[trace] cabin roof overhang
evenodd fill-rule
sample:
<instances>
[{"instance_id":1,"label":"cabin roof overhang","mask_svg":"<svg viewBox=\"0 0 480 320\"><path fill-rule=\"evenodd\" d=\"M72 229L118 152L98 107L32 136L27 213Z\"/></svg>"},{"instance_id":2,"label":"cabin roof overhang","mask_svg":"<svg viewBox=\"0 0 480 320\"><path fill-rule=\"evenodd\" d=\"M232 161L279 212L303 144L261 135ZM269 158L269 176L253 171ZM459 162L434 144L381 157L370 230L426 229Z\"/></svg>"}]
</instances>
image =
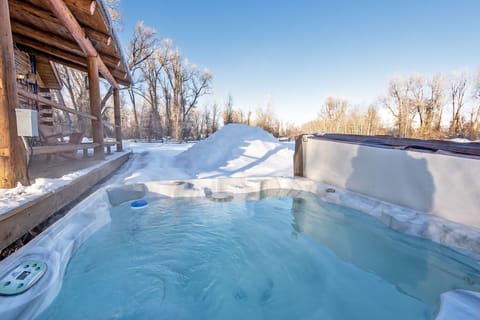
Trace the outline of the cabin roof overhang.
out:
<instances>
[{"instance_id":1,"label":"cabin roof overhang","mask_svg":"<svg viewBox=\"0 0 480 320\"><path fill-rule=\"evenodd\" d=\"M83 71L87 71L87 56L94 52L98 54L98 58L104 65L104 70L100 69L101 76L105 78L113 85L119 84L126 86L131 86L132 80L117 37L115 33L108 13L102 1L82 0L65 0L61 1L47 0L8 0L13 40L16 47L23 51L35 56L42 61L50 61L71 67ZM77 36L71 31L71 24L65 23L65 17L59 16L55 3L65 4L66 17L76 25L80 27ZM86 36L80 39L78 34Z\"/></svg>"}]
</instances>

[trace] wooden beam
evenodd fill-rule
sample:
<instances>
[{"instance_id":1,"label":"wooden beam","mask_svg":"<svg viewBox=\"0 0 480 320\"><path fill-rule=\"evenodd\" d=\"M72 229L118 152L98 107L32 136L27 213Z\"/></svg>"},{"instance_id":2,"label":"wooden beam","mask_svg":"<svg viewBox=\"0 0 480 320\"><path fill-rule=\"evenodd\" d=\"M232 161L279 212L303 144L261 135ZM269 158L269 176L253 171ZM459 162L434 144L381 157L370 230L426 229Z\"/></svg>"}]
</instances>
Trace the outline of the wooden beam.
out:
<instances>
[{"instance_id":1,"label":"wooden beam","mask_svg":"<svg viewBox=\"0 0 480 320\"><path fill-rule=\"evenodd\" d=\"M58 89L56 88L52 88L54 89L61 90L62 88L62 84L60 76L57 69L54 64L53 62L43 58L39 58L40 63L43 63L42 59L46 61L53 72L55 79L58 84Z\"/></svg>"},{"instance_id":2,"label":"wooden beam","mask_svg":"<svg viewBox=\"0 0 480 320\"><path fill-rule=\"evenodd\" d=\"M15 108L19 105L16 88L16 72L13 42L10 21L8 0L0 0L0 147L3 156L0 157L0 188L12 188L16 186L19 181L24 185L28 185L26 156L24 147L20 137L17 134L17 126Z\"/></svg>"},{"instance_id":3,"label":"wooden beam","mask_svg":"<svg viewBox=\"0 0 480 320\"><path fill-rule=\"evenodd\" d=\"M69 5L77 10L78 10L90 15L94 15L97 6L96 1L88 0L69 0Z\"/></svg>"},{"instance_id":4,"label":"wooden beam","mask_svg":"<svg viewBox=\"0 0 480 320\"><path fill-rule=\"evenodd\" d=\"M35 25L37 25L44 22L56 25L61 28L65 28L59 19L53 15L51 11L43 9L42 7L34 6L36 5L24 1L10 0L10 5L11 9L15 9L21 12L29 15L30 19L27 20ZM110 35L91 28L82 24L81 26L88 37L93 40L100 42L108 46L111 44L112 39Z\"/></svg>"},{"instance_id":5,"label":"wooden beam","mask_svg":"<svg viewBox=\"0 0 480 320\"><path fill-rule=\"evenodd\" d=\"M85 57L82 62L75 59L67 59L68 56L74 56L67 53L63 52L56 51L55 54L51 53L47 53L27 45L17 42L16 44L17 48L29 54L37 57L41 57L60 64L82 71L87 72L86 62Z\"/></svg>"},{"instance_id":6,"label":"wooden beam","mask_svg":"<svg viewBox=\"0 0 480 320\"><path fill-rule=\"evenodd\" d=\"M104 44L105 45L109 47L112 41L112 37L107 34L85 26L82 26L83 29L87 35L91 40L94 40Z\"/></svg>"},{"instance_id":7,"label":"wooden beam","mask_svg":"<svg viewBox=\"0 0 480 320\"><path fill-rule=\"evenodd\" d=\"M48 52L53 48L70 53L83 58L86 56L81 49L75 41L71 41L63 38L56 34L46 33L42 30L32 28L25 24L14 20L11 21L13 35L15 41L39 48L44 51Z\"/></svg>"},{"instance_id":8,"label":"wooden beam","mask_svg":"<svg viewBox=\"0 0 480 320\"><path fill-rule=\"evenodd\" d=\"M122 139L121 117L120 100L120 90L116 88L113 90L114 104L114 113L115 131L116 141L118 142L116 150L119 152L123 150Z\"/></svg>"},{"instance_id":9,"label":"wooden beam","mask_svg":"<svg viewBox=\"0 0 480 320\"><path fill-rule=\"evenodd\" d=\"M74 62L78 62L86 59L82 51L82 56L53 47L49 48L48 52L44 51L45 44L36 40L18 34L14 34L14 39L17 45L22 46L22 45L36 50L39 52L41 52L67 60Z\"/></svg>"},{"instance_id":10,"label":"wooden beam","mask_svg":"<svg viewBox=\"0 0 480 320\"><path fill-rule=\"evenodd\" d=\"M54 48L76 55L81 59L85 59L85 55L76 42L64 38L57 34L49 33L43 30L39 30L24 23L13 20L11 22L12 28L16 41L21 43L24 42L32 43L32 41L37 41L36 48L40 48L47 53ZM115 68L120 66L122 60L103 53L102 58L106 64ZM48 46L44 45L48 42Z\"/></svg>"},{"instance_id":11,"label":"wooden beam","mask_svg":"<svg viewBox=\"0 0 480 320\"><path fill-rule=\"evenodd\" d=\"M48 54L42 51L20 43L17 43L17 47L23 51L35 56L43 57L57 63L79 70L84 72L88 72L85 58L81 61L77 61L75 57L68 53L59 51L55 51L55 55L53 54ZM115 68L112 72L118 83L122 85L129 86L131 85L127 78L127 74ZM72 57L72 59L68 59L68 57Z\"/></svg>"},{"instance_id":12,"label":"wooden beam","mask_svg":"<svg viewBox=\"0 0 480 320\"><path fill-rule=\"evenodd\" d=\"M57 109L70 113L77 115L81 117L86 118L93 120L97 120L98 118L96 116L86 113L78 111L56 103L50 100L37 95L19 88L17 88L18 92L18 94L26 98L45 104Z\"/></svg>"},{"instance_id":13,"label":"wooden beam","mask_svg":"<svg viewBox=\"0 0 480 320\"><path fill-rule=\"evenodd\" d=\"M9 1L12 11L17 10L20 12L26 13L34 19L36 19L31 22L38 22L38 18L55 24L63 27L59 19L54 16L51 11L45 9L41 7L35 5L26 1L14 0Z\"/></svg>"},{"instance_id":14,"label":"wooden beam","mask_svg":"<svg viewBox=\"0 0 480 320\"><path fill-rule=\"evenodd\" d=\"M68 29L83 51L88 57L95 57L98 61L97 60L98 69L109 83L115 88L119 88L119 86L115 79L93 46L90 40L89 41L84 32L79 24L66 5L62 0L46 0L54 13L62 22L64 26Z\"/></svg>"},{"instance_id":15,"label":"wooden beam","mask_svg":"<svg viewBox=\"0 0 480 320\"><path fill-rule=\"evenodd\" d=\"M54 145L48 146L36 146L32 147L32 154L35 155L45 155L64 152L69 152L88 149L92 149L99 146L95 143L82 143L77 145L73 144Z\"/></svg>"},{"instance_id":16,"label":"wooden beam","mask_svg":"<svg viewBox=\"0 0 480 320\"><path fill-rule=\"evenodd\" d=\"M101 119L101 99L99 82L98 63L98 59L95 57L91 57L87 57L88 73L89 84L90 104L91 113L96 116L98 120L91 120L92 128L93 142L101 145L98 147L94 148L94 157L97 159L104 159L103 136L103 125Z\"/></svg>"}]
</instances>

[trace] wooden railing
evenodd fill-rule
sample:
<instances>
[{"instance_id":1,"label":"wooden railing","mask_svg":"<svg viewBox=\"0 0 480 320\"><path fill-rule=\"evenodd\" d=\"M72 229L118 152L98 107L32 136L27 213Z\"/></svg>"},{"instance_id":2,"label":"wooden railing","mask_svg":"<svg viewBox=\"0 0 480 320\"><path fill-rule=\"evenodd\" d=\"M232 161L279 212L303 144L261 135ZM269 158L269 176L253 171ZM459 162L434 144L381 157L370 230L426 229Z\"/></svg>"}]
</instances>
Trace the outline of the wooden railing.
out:
<instances>
[{"instance_id":1,"label":"wooden railing","mask_svg":"<svg viewBox=\"0 0 480 320\"><path fill-rule=\"evenodd\" d=\"M77 115L81 117L88 118L88 119L97 120L97 117L93 116L93 115L75 110L64 106L54 102L50 100L19 88L17 88L17 90L18 94L24 97L44 104L49 105L57 109Z\"/></svg>"}]
</instances>

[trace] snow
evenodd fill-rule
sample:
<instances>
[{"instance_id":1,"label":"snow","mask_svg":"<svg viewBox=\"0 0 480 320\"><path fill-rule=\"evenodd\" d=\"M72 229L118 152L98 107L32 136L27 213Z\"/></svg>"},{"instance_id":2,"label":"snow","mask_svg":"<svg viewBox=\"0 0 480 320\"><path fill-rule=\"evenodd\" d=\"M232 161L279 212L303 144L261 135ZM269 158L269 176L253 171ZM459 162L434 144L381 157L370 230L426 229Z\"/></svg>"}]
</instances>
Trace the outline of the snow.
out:
<instances>
[{"instance_id":1,"label":"snow","mask_svg":"<svg viewBox=\"0 0 480 320\"><path fill-rule=\"evenodd\" d=\"M465 138L455 138L447 140L451 142L463 143L467 143L474 142L470 140Z\"/></svg>"},{"instance_id":2,"label":"snow","mask_svg":"<svg viewBox=\"0 0 480 320\"><path fill-rule=\"evenodd\" d=\"M261 176L267 175L272 176L291 176L292 172L293 152L270 134L257 127L251 127L239 124L231 124L226 126L220 131L214 134L207 139L198 143L191 148L176 157L176 164L184 169L189 173L198 178L212 178L229 176L234 177Z\"/></svg>"},{"instance_id":3,"label":"snow","mask_svg":"<svg viewBox=\"0 0 480 320\"><path fill-rule=\"evenodd\" d=\"M120 184L161 180L169 180L198 178L284 176L289 177L293 175L293 143L280 143L270 134L257 127L235 124L229 124L202 142L195 143L142 143L130 141L125 142L124 149L133 151L132 159L105 184ZM96 168L95 166L66 175L58 179L51 179L39 178L30 186L19 185L15 188L11 189L0 190L0 215L16 207L50 192L54 192L69 183L74 179ZM113 157L122 155L117 153Z\"/></svg>"}]
</instances>

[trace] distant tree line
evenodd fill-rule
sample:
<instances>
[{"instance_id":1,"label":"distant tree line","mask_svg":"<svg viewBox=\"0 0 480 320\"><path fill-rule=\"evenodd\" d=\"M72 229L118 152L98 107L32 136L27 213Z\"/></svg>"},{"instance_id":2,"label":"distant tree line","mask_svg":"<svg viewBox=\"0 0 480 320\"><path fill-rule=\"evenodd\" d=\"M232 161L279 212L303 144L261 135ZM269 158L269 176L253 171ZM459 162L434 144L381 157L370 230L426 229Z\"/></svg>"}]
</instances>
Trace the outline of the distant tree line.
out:
<instances>
[{"instance_id":1,"label":"distant tree line","mask_svg":"<svg viewBox=\"0 0 480 320\"><path fill-rule=\"evenodd\" d=\"M382 125L376 107L372 105L365 111L360 111L351 107L346 99L332 97L328 97L322 106L316 119L307 123L302 126L301 131L305 133L319 133L323 132L334 133L356 134L363 135L373 135L384 134L385 130Z\"/></svg>"},{"instance_id":2,"label":"distant tree line","mask_svg":"<svg viewBox=\"0 0 480 320\"><path fill-rule=\"evenodd\" d=\"M408 77L394 79L390 81L387 95L382 102L395 118L395 132L398 136L405 137L436 138L455 137L463 137L473 139L478 139L478 133L480 105L480 88L479 81L465 73L461 73L446 80L444 76L438 74L429 79L421 75L412 75ZM464 109L469 104L469 110Z\"/></svg>"},{"instance_id":3,"label":"distant tree line","mask_svg":"<svg viewBox=\"0 0 480 320\"><path fill-rule=\"evenodd\" d=\"M450 77L448 81L441 74L437 74L430 78L417 74L401 78L393 78L388 85L388 93L373 104L367 108L352 107L346 99L332 97L328 97L321 107L317 119L304 124L300 131L305 133L322 132L369 135L387 134L402 137L411 137L428 139L435 138L439 139L459 137L468 138L474 140L479 138L480 106L480 76L472 77L465 73ZM389 126L382 122L378 112L381 108L385 108L394 119L393 127ZM470 106L469 110L465 110L466 105Z\"/></svg>"},{"instance_id":4,"label":"distant tree line","mask_svg":"<svg viewBox=\"0 0 480 320\"><path fill-rule=\"evenodd\" d=\"M352 106L346 98L328 97L320 107L317 118L298 127L278 120L272 105L268 100L264 107L257 107L254 112L235 108L232 95L228 95L222 107L217 103L198 107L198 97L209 92L212 75L189 64L182 64L177 50L172 51L171 42L165 40L162 46L153 46L157 42L148 29L136 34L136 41L132 43L130 59L131 71L135 78L135 83L122 98L128 100L122 114L123 130L125 138L141 138L152 140L168 137L176 139L202 139L217 131L222 124L239 123L258 126L278 137L292 137L304 133L338 133L368 135L388 134L393 136L438 139L461 137L475 140L480 138L480 75L472 77L465 73L450 77L448 81L440 73L428 79L420 74L390 80L387 94L368 107ZM60 103L70 106L78 111L89 112L87 77L85 73L59 65L57 67L64 88L52 97ZM63 126L65 131L81 130L88 136L91 129L89 120L59 111L54 114L57 125ZM106 82L102 82L104 86L104 95L101 102L102 118L105 122L104 132L108 136L114 136L113 118L112 89ZM382 109L386 110L393 120L393 124L384 123L378 112ZM142 30L143 26L139 25L137 31Z\"/></svg>"},{"instance_id":5,"label":"distant tree line","mask_svg":"<svg viewBox=\"0 0 480 320\"><path fill-rule=\"evenodd\" d=\"M300 130L292 124L287 122L283 122L278 119L276 115L270 99L268 99L264 107L260 106L256 108L254 114L250 111L244 111L238 108L234 108L233 99L232 95L228 95L222 112L223 124L226 125L232 123L241 123L241 124L257 126L277 137L285 137L292 138L300 133Z\"/></svg>"},{"instance_id":6,"label":"distant tree line","mask_svg":"<svg viewBox=\"0 0 480 320\"><path fill-rule=\"evenodd\" d=\"M480 138L480 71L475 77L464 72L447 78L439 73L430 78L417 74L390 79L387 89L387 94L368 106L353 106L347 99L335 97L327 97L320 107L317 118L298 127L288 123L282 123L276 116L271 105L268 101L265 107L258 107L253 116L251 112L246 113L233 107L233 100L231 96L227 98L223 113L223 124L234 123L241 123L258 126L278 137L291 137L304 133L337 133L367 135L387 135L428 139L440 139L460 137L475 140ZM380 113L382 109L387 111L393 120L393 124L387 123Z\"/></svg>"}]
</instances>

